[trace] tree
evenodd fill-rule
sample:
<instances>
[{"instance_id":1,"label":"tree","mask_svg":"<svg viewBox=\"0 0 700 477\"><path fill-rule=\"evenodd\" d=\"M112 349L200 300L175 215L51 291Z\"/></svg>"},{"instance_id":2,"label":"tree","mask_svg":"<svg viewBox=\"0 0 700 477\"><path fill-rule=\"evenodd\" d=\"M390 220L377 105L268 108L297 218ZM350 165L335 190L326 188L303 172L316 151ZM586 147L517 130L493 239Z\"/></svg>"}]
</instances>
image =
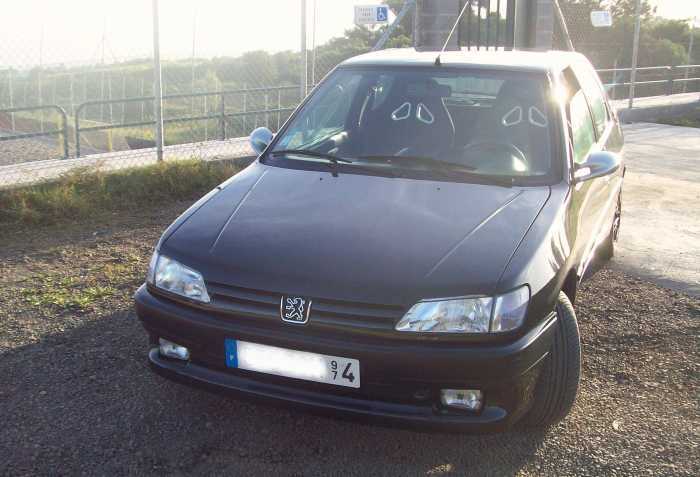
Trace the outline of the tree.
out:
<instances>
[{"instance_id":1,"label":"tree","mask_svg":"<svg viewBox=\"0 0 700 477\"><path fill-rule=\"evenodd\" d=\"M619 67L631 67L632 47L636 7L636 0L559 0L575 49L584 54L599 68L611 67L615 64ZM684 22L656 17L656 9L650 5L649 0L643 0L641 11L641 29L639 59L639 65L657 66L683 63L688 60L685 48L689 37L688 25ZM590 23L590 11L606 8L610 10L613 18L613 25L609 28L595 28Z\"/></svg>"},{"instance_id":2,"label":"tree","mask_svg":"<svg viewBox=\"0 0 700 477\"><path fill-rule=\"evenodd\" d=\"M614 0L606 2L606 6L608 6L614 19L629 18L634 18L636 11L636 4L637 0ZM649 0L642 0L641 7L641 17L643 21L650 20L656 13L656 7L652 7L649 2Z\"/></svg>"}]
</instances>

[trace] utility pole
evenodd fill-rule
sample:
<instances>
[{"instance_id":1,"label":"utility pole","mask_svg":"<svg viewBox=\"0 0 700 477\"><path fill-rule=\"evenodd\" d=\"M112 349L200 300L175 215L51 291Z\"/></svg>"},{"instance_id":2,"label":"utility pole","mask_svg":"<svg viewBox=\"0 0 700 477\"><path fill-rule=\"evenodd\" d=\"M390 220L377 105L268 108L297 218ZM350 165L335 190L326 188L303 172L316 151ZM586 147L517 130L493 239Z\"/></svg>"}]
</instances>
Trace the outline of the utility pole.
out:
<instances>
[{"instance_id":1,"label":"utility pole","mask_svg":"<svg viewBox=\"0 0 700 477\"><path fill-rule=\"evenodd\" d=\"M106 30L106 17L103 17L103 25L101 41L101 62L100 97L100 101L105 101L105 65L104 67L105 59L105 52ZM100 121L104 122L104 103L100 103Z\"/></svg>"},{"instance_id":2,"label":"utility pole","mask_svg":"<svg viewBox=\"0 0 700 477\"><path fill-rule=\"evenodd\" d=\"M632 63L630 77L629 100L628 105L628 109L632 110L634 100L636 76L637 71L638 55L639 42L641 22L641 0L636 0L635 19L635 25L633 45Z\"/></svg>"},{"instance_id":3,"label":"utility pole","mask_svg":"<svg viewBox=\"0 0 700 477\"><path fill-rule=\"evenodd\" d=\"M308 68L308 58L306 42L306 0L301 0L301 63L302 61L301 70L300 101L303 101L307 93L307 86L308 78L307 80Z\"/></svg>"},{"instance_id":4,"label":"utility pole","mask_svg":"<svg viewBox=\"0 0 700 477\"><path fill-rule=\"evenodd\" d=\"M163 145L164 141L163 134L163 125L162 108L163 104L162 91L162 85L159 38L159 11L158 4L159 0L152 0L153 14L153 44L154 66L154 99L155 133L157 156L159 162L163 160Z\"/></svg>"},{"instance_id":5,"label":"utility pole","mask_svg":"<svg viewBox=\"0 0 700 477\"><path fill-rule=\"evenodd\" d=\"M44 26L42 22L40 37L39 54L39 64L38 79L38 94L39 106L43 106L43 92L42 81L43 59L44 30ZM44 133L44 113L43 109L40 109L40 131Z\"/></svg>"},{"instance_id":6,"label":"utility pole","mask_svg":"<svg viewBox=\"0 0 700 477\"><path fill-rule=\"evenodd\" d=\"M197 13L196 8L193 16L192 37L192 44L191 67L191 93L194 93L195 89L195 65L196 43L196 35ZM194 95L191 98L190 110L191 108L190 114L194 117L195 99Z\"/></svg>"}]
</instances>

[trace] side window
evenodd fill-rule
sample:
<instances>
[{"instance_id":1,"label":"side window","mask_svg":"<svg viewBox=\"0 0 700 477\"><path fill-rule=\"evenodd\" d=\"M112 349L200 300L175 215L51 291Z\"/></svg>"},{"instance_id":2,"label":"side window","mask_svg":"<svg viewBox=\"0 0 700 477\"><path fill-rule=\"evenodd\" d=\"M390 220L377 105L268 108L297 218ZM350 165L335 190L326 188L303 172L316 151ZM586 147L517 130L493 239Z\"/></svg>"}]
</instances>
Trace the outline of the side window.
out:
<instances>
[{"instance_id":1,"label":"side window","mask_svg":"<svg viewBox=\"0 0 700 477\"><path fill-rule=\"evenodd\" d=\"M583 90L579 90L573 97L569 104L569 118L573 141L574 159L574 163L583 163L595 141L594 125L591 117Z\"/></svg>"},{"instance_id":2,"label":"side window","mask_svg":"<svg viewBox=\"0 0 700 477\"><path fill-rule=\"evenodd\" d=\"M589 101L593 116L594 123L599 136L603 134L607 125L609 119L603 91L596 73L590 66L577 66L576 73L585 94Z\"/></svg>"},{"instance_id":3,"label":"side window","mask_svg":"<svg viewBox=\"0 0 700 477\"><path fill-rule=\"evenodd\" d=\"M308 147L317 144L345 129L345 122L362 75L354 73L338 74L333 81L325 83L319 91L313 95L309 103L311 107L307 107L279 144L283 148L299 148Z\"/></svg>"}]
</instances>

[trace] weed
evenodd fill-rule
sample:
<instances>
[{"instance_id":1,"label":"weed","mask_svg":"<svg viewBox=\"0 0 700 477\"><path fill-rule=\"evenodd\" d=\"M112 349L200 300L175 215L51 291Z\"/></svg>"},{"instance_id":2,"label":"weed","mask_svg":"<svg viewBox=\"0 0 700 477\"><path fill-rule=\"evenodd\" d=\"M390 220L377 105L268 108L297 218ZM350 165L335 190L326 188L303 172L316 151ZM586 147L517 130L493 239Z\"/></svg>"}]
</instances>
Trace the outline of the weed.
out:
<instances>
[{"instance_id":1,"label":"weed","mask_svg":"<svg viewBox=\"0 0 700 477\"><path fill-rule=\"evenodd\" d=\"M240 170L241 166L222 162L207 162L196 160L181 160L106 173L99 170L83 169L70 172L54 182L0 192L0 225L16 223L31 224L48 224L63 220L79 220L99 213L133 209L174 200L190 199L201 195Z\"/></svg>"},{"instance_id":2,"label":"weed","mask_svg":"<svg viewBox=\"0 0 700 477\"><path fill-rule=\"evenodd\" d=\"M59 277L48 275L35 277L34 285L27 288L22 288L20 293L26 302L35 307L41 307L50 306L62 309L70 309L85 310L102 299L113 295L116 291L113 287L96 285L84 287L77 276Z\"/></svg>"}]
</instances>

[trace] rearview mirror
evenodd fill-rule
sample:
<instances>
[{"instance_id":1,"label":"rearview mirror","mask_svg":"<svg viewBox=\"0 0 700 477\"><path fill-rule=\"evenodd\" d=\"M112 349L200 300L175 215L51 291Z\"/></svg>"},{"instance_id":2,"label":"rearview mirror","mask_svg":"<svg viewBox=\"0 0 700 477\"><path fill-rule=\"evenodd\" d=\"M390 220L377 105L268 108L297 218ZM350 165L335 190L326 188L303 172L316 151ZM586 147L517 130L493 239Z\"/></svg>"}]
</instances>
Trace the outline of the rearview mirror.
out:
<instances>
[{"instance_id":1,"label":"rearview mirror","mask_svg":"<svg viewBox=\"0 0 700 477\"><path fill-rule=\"evenodd\" d=\"M600 177L612 174L618 170L621 164L621 160L618 155L607 151L594 152L589 155L584 163L575 165L574 176L575 182L581 182Z\"/></svg>"},{"instance_id":2,"label":"rearview mirror","mask_svg":"<svg viewBox=\"0 0 700 477\"><path fill-rule=\"evenodd\" d=\"M251 146L257 155L260 155L265 149L269 145L273 138L273 134L268 128L264 127L259 127L253 130L249 137L249 141Z\"/></svg>"}]
</instances>

